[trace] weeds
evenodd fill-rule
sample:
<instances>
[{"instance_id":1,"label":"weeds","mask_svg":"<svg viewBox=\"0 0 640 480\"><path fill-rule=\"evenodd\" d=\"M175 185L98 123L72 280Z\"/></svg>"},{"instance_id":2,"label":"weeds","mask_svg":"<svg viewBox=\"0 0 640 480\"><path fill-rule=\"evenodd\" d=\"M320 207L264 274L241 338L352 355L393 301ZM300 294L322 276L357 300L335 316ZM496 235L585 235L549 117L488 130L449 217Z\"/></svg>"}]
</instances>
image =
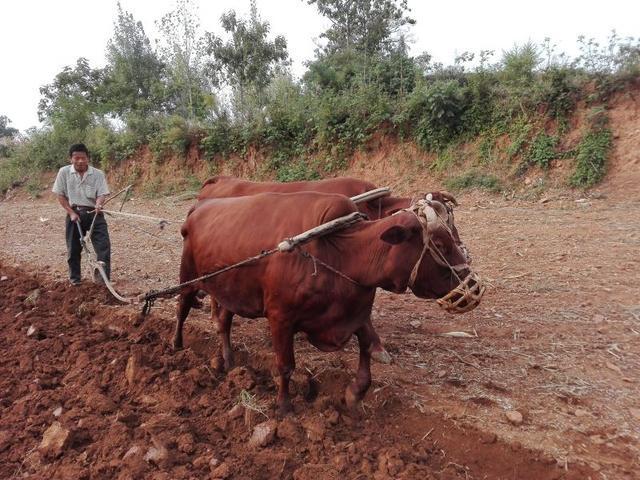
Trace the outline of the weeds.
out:
<instances>
[{"instance_id":1,"label":"weeds","mask_svg":"<svg viewBox=\"0 0 640 480\"><path fill-rule=\"evenodd\" d=\"M492 192L499 192L502 188L500 181L496 176L479 172L474 170L466 173L462 175L445 180L445 186L449 189L456 191L471 189L476 188L486 190Z\"/></svg>"}]
</instances>

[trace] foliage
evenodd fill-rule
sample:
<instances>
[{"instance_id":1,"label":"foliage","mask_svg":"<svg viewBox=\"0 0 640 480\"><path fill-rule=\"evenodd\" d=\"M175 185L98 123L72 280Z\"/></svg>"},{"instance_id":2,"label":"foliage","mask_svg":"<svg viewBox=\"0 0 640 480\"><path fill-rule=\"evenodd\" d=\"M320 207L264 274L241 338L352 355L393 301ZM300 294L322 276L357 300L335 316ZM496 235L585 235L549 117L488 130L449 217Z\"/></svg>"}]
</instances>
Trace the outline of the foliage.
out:
<instances>
[{"instance_id":1,"label":"foliage","mask_svg":"<svg viewBox=\"0 0 640 480\"><path fill-rule=\"evenodd\" d=\"M161 161L167 156L172 154L181 157L185 156L189 147L197 135L194 129L189 127L189 124L182 116L174 115L163 120L158 131L150 140L149 145L156 161Z\"/></svg>"},{"instance_id":2,"label":"foliage","mask_svg":"<svg viewBox=\"0 0 640 480\"><path fill-rule=\"evenodd\" d=\"M544 132L540 132L534 139L529 148L526 155L526 159L529 164L538 166L545 169L549 167L550 161L557 157L555 149L558 142L558 138L554 136L549 136Z\"/></svg>"},{"instance_id":3,"label":"foliage","mask_svg":"<svg viewBox=\"0 0 640 480\"><path fill-rule=\"evenodd\" d=\"M107 64L104 82L101 89L101 97L109 103L110 111L125 120L127 114L134 112L141 116L161 111L165 108L166 90L164 81L165 66L159 59L152 47L141 22L135 20L131 13L122 10L121 3L117 3L118 13L114 26L114 33L107 46Z\"/></svg>"},{"instance_id":4,"label":"foliage","mask_svg":"<svg viewBox=\"0 0 640 480\"><path fill-rule=\"evenodd\" d=\"M582 139L577 149L577 156L576 169L570 180L570 184L576 187L590 187L597 183L603 178L606 171L606 161L612 147L612 135L611 131L608 127L608 118L604 109L594 109L590 116L590 129Z\"/></svg>"},{"instance_id":5,"label":"foliage","mask_svg":"<svg viewBox=\"0 0 640 480\"><path fill-rule=\"evenodd\" d=\"M449 189L455 191L477 188L494 192L500 191L502 187L499 180L496 176L472 170L456 177L445 180L445 186Z\"/></svg>"},{"instance_id":6,"label":"foliage","mask_svg":"<svg viewBox=\"0 0 640 480\"><path fill-rule=\"evenodd\" d=\"M0 115L0 158L9 156L11 152L11 145L14 138L19 134L18 130L12 127L8 127L11 121L8 117L4 115Z\"/></svg>"},{"instance_id":7,"label":"foliage","mask_svg":"<svg viewBox=\"0 0 640 480\"><path fill-rule=\"evenodd\" d=\"M284 70L288 64L287 40L279 34L273 41L268 40L270 25L260 19L254 0L252 0L249 19L239 18L234 10L224 13L221 18L221 25L229 37L226 42L220 37L212 33L207 33L205 39L205 51L210 56L206 68L215 85L230 86L234 93L234 105L233 112L238 119L250 120L255 116L255 112L265 106L264 91L276 74Z\"/></svg>"}]
</instances>

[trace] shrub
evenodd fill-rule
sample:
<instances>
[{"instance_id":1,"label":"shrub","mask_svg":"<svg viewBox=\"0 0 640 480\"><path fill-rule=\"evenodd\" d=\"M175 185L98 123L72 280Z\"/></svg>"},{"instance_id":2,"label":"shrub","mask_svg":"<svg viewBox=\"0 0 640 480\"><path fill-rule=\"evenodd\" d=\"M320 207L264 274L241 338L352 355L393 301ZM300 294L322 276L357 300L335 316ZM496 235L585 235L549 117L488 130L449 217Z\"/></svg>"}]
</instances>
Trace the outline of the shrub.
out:
<instances>
[{"instance_id":1,"label":"shrub","mask_svg":"<svg viewBox=\"0 0 640 480\"><path fill-rule=\"evenodd\" d=\"M550 161L557 157L555 149L558 142L558 138L554 136L550 136L543 132L540 132L536 137L530 146L527 153L526 158L527 163L531 165L536 165L545 169L549 167Z\"/></svg>"},{"instance_id":2,"label":"shrub","mask_svg":"<svg viewBox=\"0 0 640 480\"><path fill-rule=\"evenodd\" d=\"M475 188L483 189L493 192L497 192L501 190L501 184L499 180L496 176L475 171L471 171L462 175L445 180L445 186L449 189L456 191Z\"/></svg>"},{"instance_id":3,"label":"shrub","mask_svg":"<svg viewBox=\"0 0 640 480\"><path fill-rule=\"evenodd\" d=\"M610 129L604 129L597 131L590 131L581 141L578 147L576 170L570 180L570 184L576 187L589 187L599 182L604 176L606 168L606 161L612 146L612 135Z\"/></svg>"}]
</instances>

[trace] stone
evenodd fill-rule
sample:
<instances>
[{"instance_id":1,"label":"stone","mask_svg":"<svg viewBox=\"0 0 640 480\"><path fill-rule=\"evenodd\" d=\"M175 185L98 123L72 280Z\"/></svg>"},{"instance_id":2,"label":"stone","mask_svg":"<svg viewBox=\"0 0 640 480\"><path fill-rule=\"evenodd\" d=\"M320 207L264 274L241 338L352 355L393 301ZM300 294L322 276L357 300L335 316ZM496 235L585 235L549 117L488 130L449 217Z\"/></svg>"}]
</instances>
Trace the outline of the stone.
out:
<instances>
[{"instance_id":1,"label":"stone","mask_svg":"<svg viewBox=\"0 0 640 480\"><path fill-rule=\"evenodd\" d=\"M44 432L42 440L39 446L39 450L44 454L56 457L60 455L69 445L71 438L71 433L68 429L64 428L60 422L55 422Z\"/></svg>"},{"instance_id":2,"label":"stone","mask_svg":"<svg viewBox=\"0 0 640 480\"><path fill-rule=\"evenodd\" d=\"M320 442L324 439L326 430L325 423L321 419L317 418L312 418L304 424L305 429L308 439L314 442Z\"/></svg>"},{"instance_id":3,"label":"stone","mask_svg":"<svg viewBox=\"0 0 640 480\"><path fill-rule=\"evenodd\" d=\"M130 387L134 386L136 381L140 376L140 371L142 367L142 355L140 351L135 351L129 358L125 370L125 376Z\"/></svg>"},{"instance_id":4,"label":"stone","mask_svg":"<svg viewBox=\"0 0 640 480\"><path fill-rule=\"evenodd\" d=\"M177 441L178 450L184 453L189 455L194 453L195 449L195 444L193 436L189 433L185 433L178 436Z\"/></svg>"},{"instance_id":5,"label":"stone","mask_svg":"<svg viewBox=\"0 0 640 480\"><path fill-rule=\"evenodd\" d=\"M422 324L420 321L416 320L414 320L409 323L411 327L415 328L415 329L419 328Z\"/></svg>"},{"instance_id":6,"label":"stone","mask_svg":"<svg viewBox=\"0 0 640 480\"><path fill-rule=\"evenodd\" d=\"M161 445L156 445L158 446L153 446L149 448L143 458L146 462L151 463L158 465L162 464L164 462L168 459L168 452L166 448Z\"/></svg>"},{"instance_id":7,"label":"stone","mask_svg":"<svg viewBox=\"0 0 640 480\"><path fill-rule=\"evenodd\" d=\"M57 418L61 416L63 410L61 406L59 406L52 412L53 416Z\"/></svg>"},{"instance_id":8,"label":"stone","mask_svg":"<svg viewBox=\"0 0 640 480\"><path fill-rule=\"evenodd\" d=\"M253 433L249 441L249 445L255 447L265 447L271 443L275 437L277 429L277 424L274 420L270 420L254 426Z\"/></svg>"},{"instance_id":9,"label":"stone","mask_svg":"<svg viewBox=\"0 0 640 480\"><path fill-rule=\"evenodd\" d=\"M328 413L327 416L327 420L330 425L335 425L338 423L339 419L339 414L335 409L331 409Z\"/></svg>"},{"instance_id":10,"label":"stone","mask_svg":"<svg viewBox=\"0 0 640 480\"><path fill-rule=\"evenodd\" d=\"M517 411L513 410L511 411L507 411L505 415L510 423L517 426L521 425L523 422L523 417L521 413Z\"/></svg>"},{"instance_id":11,"label":"stone","mask_svg":"<svg viewBox=\"0 0 640 480\"><path fill-rule=\"evenodd\" d=\"M0 276L0 281L4 281L8 280L8 276L4 275L1 278Z\"/></svg>"},{"instance_id":12,"label":"stone","mask_svg":"<svg viewBox=\"0 0 640 480\"><path fill-rule=\"evenodd\" d=\"M41 293L40 289L34 289L25 299L23 302L24 306L34 307L37 303L40 297Z\"/></svg>"},{"instance_id":13,"label":"stone","mask_svg":"<svg viewBox=\"0 0 640 480\"><path fill-rule=\"evenodd\" d=\"M237 419L243 416L245 408L241 405L237 403L234 407L227 412L228 417L232 419Z\"/></svg>"},{"instance_id":14,"label":"stone","mask_svg":"<svg viewBox=\"0 0 640 480\"><path fill-rule=\"evenodd\" d=\"M589 413L587 410L581 409L577 409L574 411L574 415L577 417L584 417L590 414Z\"/></svg>"},{"instance_id":15,"label":"stone","mask_svg":"<svg viewBox=\"0 0 640 480\"><path fill-rule=\"evenodd\" d=\"M223 463L216 467L211 473L211 478L214 479L221 479L223 480L229 478L231 475L231 469L229 465L225 462L223 462Z\"/></svg>"},{"instance_id":16,"label":"stone","mask_svg":"<svg viewBox=\"0 0 640 480\"><path fill-rule=\"evenodd\" d=\"M227 374L226 381L231 385L244 390L251 390L255 385L255 380L252 372L245 367L236 367Z\"/></svg>"},{"instance_id":17,"label":"stone","mask_svg":"<svg viewBox=\"0 0 640 480\"><path fill-rule=\"evenodd\" d=\"M26 337L31 337L35 335L37 332L37 328L33 325L31 325L28 329L26 335L28 336Z\"/></svg>"},{"instance_id":18,"label":"stone","mask_svg":"<svg viewBox=\"0 0 640 480\"><path fill-rule=\"evenodd\" d=\"M127 461L133 457L142 455L142 448L136 445L135 445L129 449L124 455L122 459L123 461Z\"/></svg>"},{"instance_id":19,"label":"stone","mask_svg":"<svg viewBox=\"0 0 640 480\"><path fill-rule=\"evenodd\" d=\"M203 455L198 457L192 462L193 467L197 469L202 469L207 466L209 465L210 459L207 455Z\"/></svg>"}]
</instances>

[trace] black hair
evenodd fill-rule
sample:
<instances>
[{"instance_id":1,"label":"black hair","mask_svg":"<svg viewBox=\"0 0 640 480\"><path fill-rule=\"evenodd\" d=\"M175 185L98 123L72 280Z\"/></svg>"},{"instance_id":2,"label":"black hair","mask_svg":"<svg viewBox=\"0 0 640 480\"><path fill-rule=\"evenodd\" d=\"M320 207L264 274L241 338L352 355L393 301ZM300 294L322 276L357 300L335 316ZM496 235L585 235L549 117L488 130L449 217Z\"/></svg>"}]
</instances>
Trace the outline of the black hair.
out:
<instances>
[{"instance_id":1,"label":"black hair","mask_svg":"<svg viewBox=\"0 0 640 480\"><path fill-rule=\"evenodd\" d=\"M77 144L73 144L69 149L69 157L71 157L72 156L74 152L82 152L86 153L87 156L90 156L87 148L84 143L79 143Z\"/></svg>"}]
</instances>

